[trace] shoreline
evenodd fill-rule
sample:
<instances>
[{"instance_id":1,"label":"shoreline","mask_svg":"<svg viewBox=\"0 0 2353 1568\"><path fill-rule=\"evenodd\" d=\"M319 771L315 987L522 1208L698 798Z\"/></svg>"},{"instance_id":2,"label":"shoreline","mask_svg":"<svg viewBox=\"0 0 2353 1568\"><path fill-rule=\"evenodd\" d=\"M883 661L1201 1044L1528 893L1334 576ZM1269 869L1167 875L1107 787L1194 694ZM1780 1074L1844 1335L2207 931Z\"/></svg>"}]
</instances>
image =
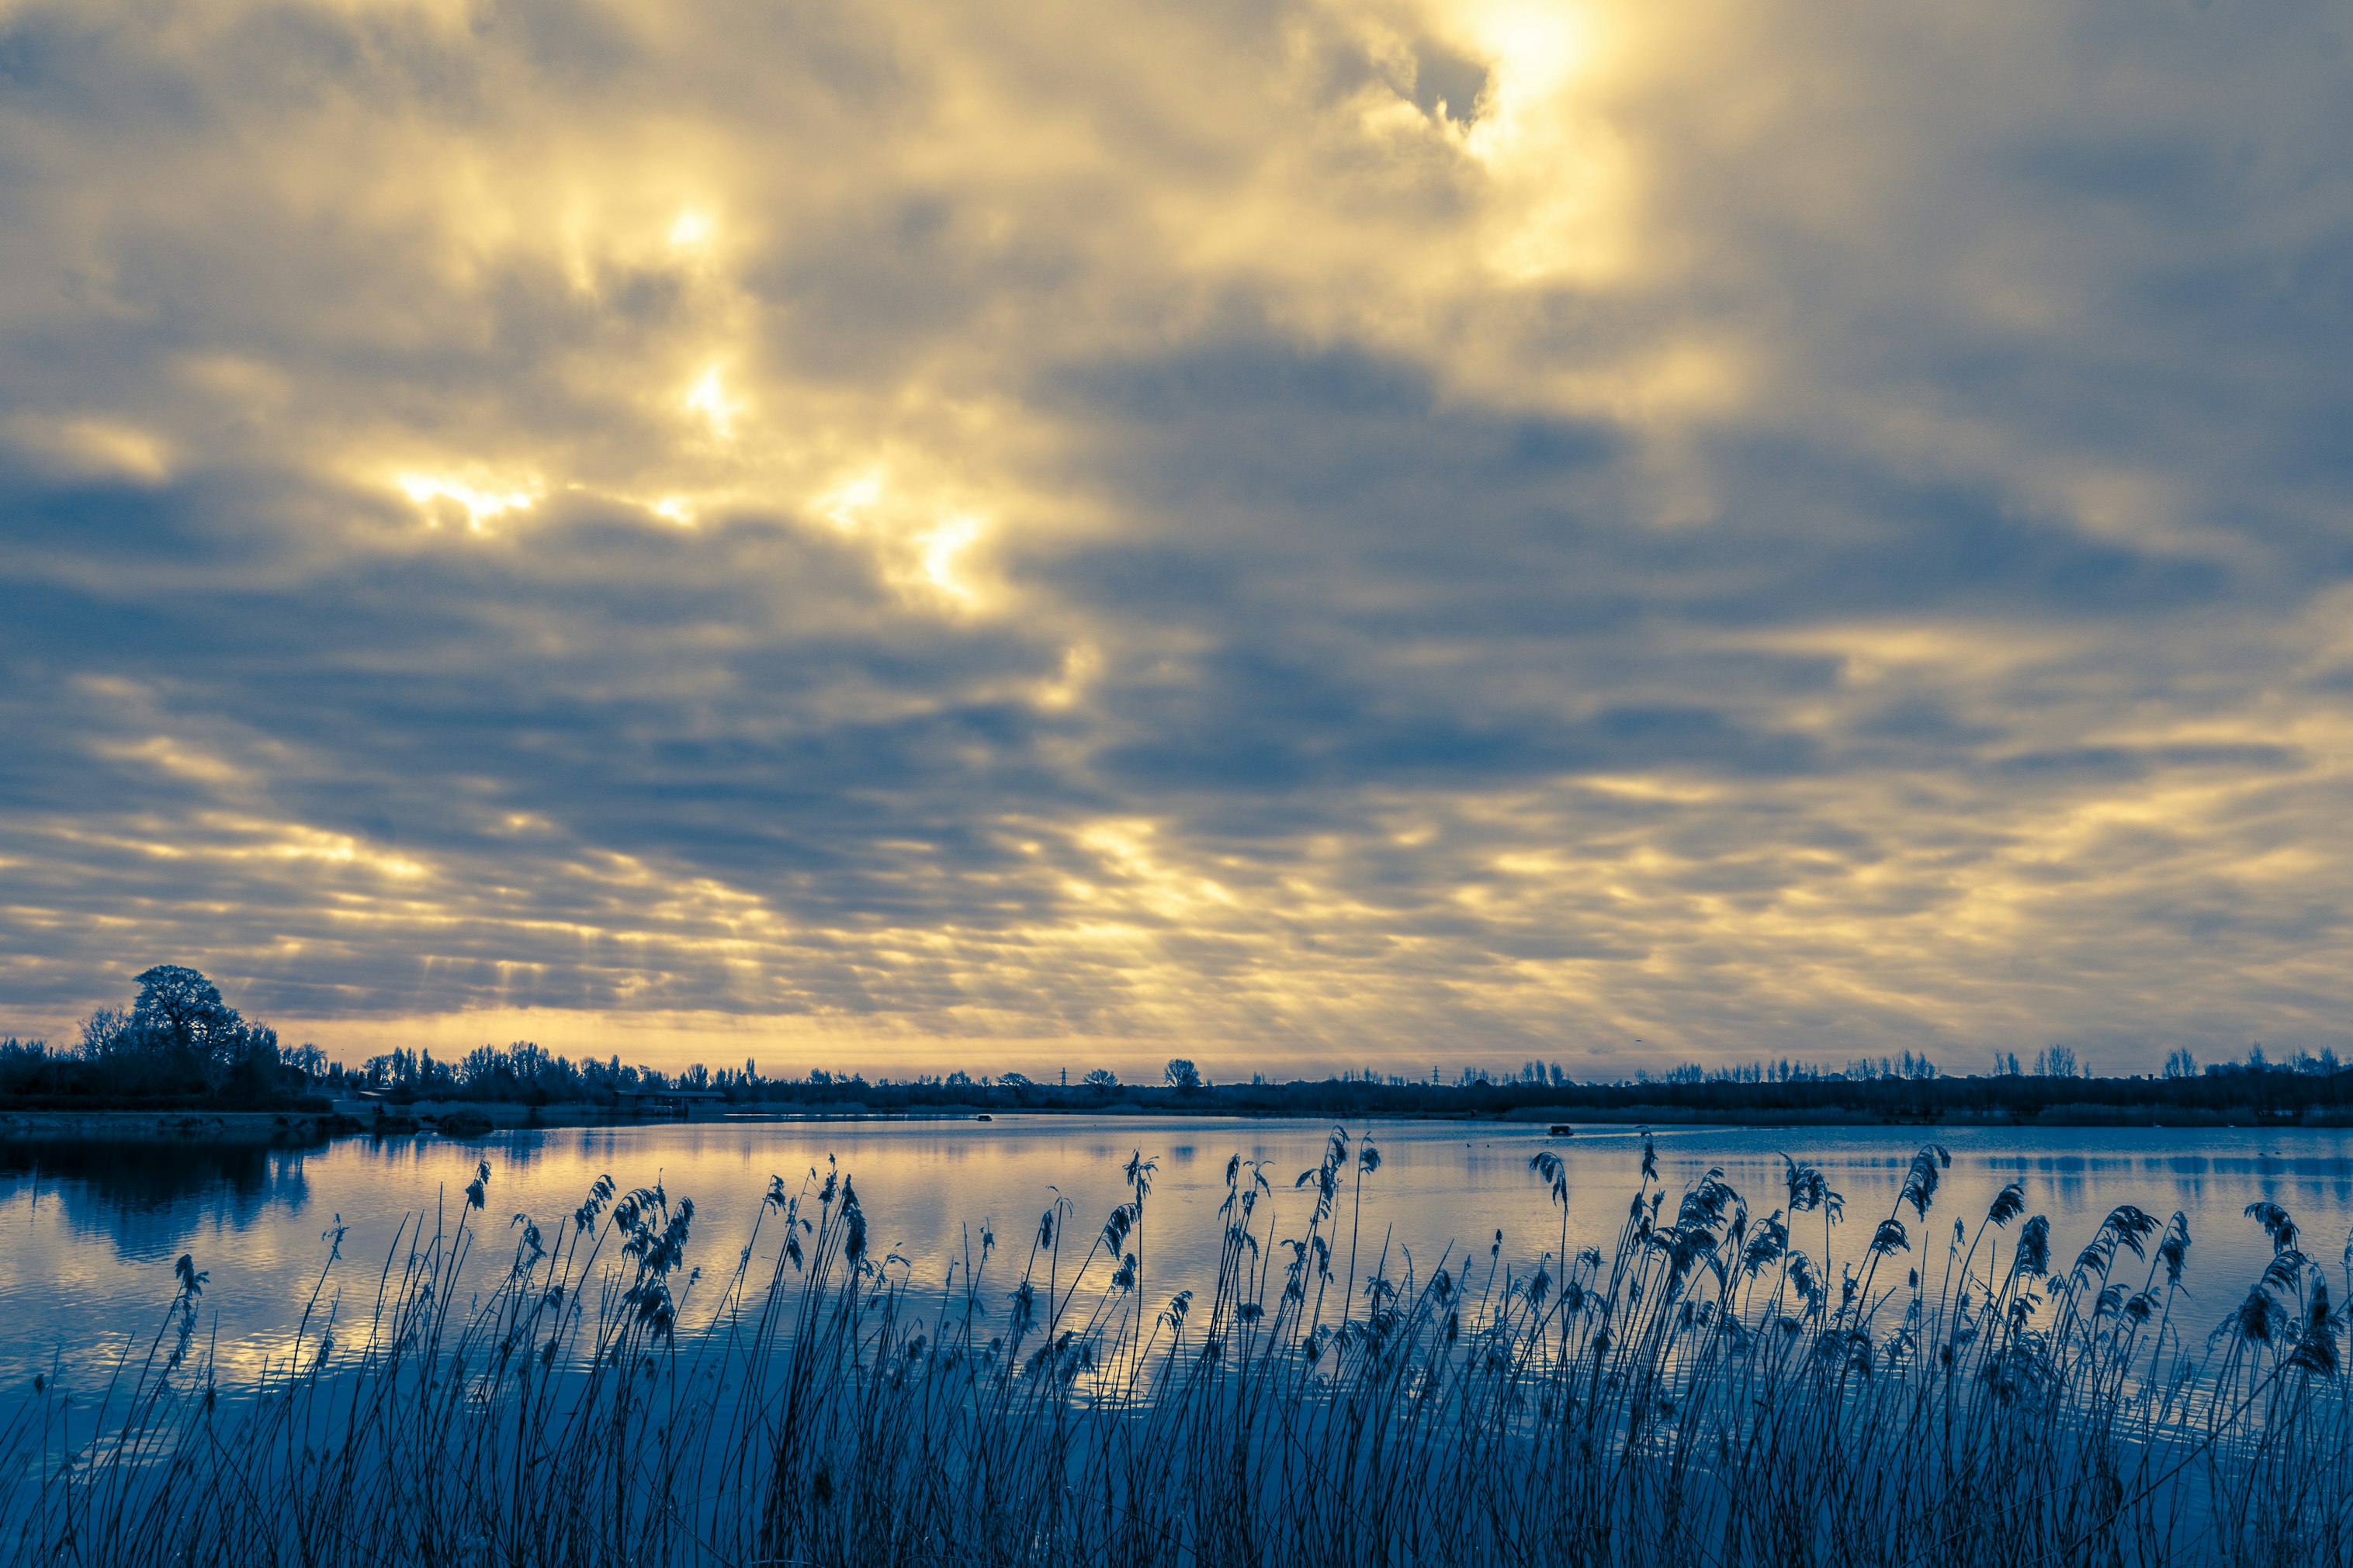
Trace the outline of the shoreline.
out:
<instances>
[{"instance_id":1,"label":"shoreline","mask_svg":"<svg viewBox=\"0 0 2353 1568\"><path fill-rule=\"evenodd\" d=\"M2291 1119L2176 1111L2162 1118L2123 1114L2109 1107L2054 1107L2034 1118L2005 1115L1903 1118L1838 1110L1764 1110L1743 1115L1711 1115L1672 1107L1633 1107L1623 1110L1563 1107L1516 1108L1503 1114L1365 1115L1362 1110L1304 1110L1276 1114L1204 1107L1198 1110L1129 1104L1082 1108L961 1107L882 1111L856 1106L766 1110L709 1110L684 1117L623 1113L587 1105L530 1106L492 1102L419 1102L404 1108L341 1100L331 1110L0 1110L0 1141L85 1140L138 1142L233 1142L318 1147L343 1138L433 1136L465 1141L507 1132L589 1127L985 1123L998 1117L1172 1117L1189 1120L1434 1121L1495 1127L1565 1126L1616 1132L1644 1125L1655 1129L1820 1127L1961 1128L2330 1131L2353 1125L2353 1118Z\"/></svg>"},{"instance_id":2,"label":"shoreline","mask_svg":"<svg viewBox=\"0 0 2353 1568\"><path fill-rule=\"evenodd\" d=\"M299 1145L320 1144L365 1130L350 1118L332 1112L245 1110L0 1110L0 1141L70 1138L164 1142L248 1142Z\"/></svg>"}]
</instances>

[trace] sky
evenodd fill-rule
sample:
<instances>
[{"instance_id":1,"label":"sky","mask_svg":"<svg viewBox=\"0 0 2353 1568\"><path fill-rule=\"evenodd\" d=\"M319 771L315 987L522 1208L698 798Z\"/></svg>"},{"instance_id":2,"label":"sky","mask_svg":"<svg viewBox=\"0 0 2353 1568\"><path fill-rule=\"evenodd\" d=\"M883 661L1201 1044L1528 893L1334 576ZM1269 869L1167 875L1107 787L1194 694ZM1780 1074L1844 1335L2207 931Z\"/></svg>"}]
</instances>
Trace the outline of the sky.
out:
<instances>
[{"instance_id":1,"label":"sky","mask_svg":"<svg viewBox=\"0 0 2353 1568\"><path fill-rule=\"evenodd\" d=\"M1557 1061L1580 1078L1667 1063L1923 1052L1957 1072L2057 1041L2101 1071L2353 1041L2353 17L2296 0L0 0L0 1030L60 1040L158 962L203 968L237 1006L342 1058L528 1038L568 1054L891 1073L1199 1062L1214 1075Z\"/></svg>"}]
</instances>

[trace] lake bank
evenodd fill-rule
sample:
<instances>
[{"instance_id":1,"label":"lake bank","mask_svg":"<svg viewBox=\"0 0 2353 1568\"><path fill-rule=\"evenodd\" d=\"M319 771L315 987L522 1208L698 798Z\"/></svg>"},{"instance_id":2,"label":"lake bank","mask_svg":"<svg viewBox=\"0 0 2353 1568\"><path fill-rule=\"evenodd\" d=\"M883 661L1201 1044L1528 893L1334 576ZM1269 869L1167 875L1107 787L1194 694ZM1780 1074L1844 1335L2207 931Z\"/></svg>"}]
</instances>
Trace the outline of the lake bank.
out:
<instances>
[{"instance_id":1,"label":"lake bank","mask_svg":"<svg viewBox=\"0 0 2353 1568\"><path fill-rule=\"evenodd\" d=\"M193 1109L0 1109L0 1140L74 1139L97 1141L246 1142L314 1145L343 1138L440 1135L468 1140L502 1132L643 1126L809 1125L985 1122L1008 1114L1079 1121L1172 1120L1250 1122L1268 1116L1224 1106L1110 1105L1094 1109L1039 1108L1018 1111L961 1106L881 1110L852 1102L804 1107L698 1105L683 1115L622 1111L579 1102L533 1106L502 1102L419 1101L409 1104L338 1100L330 1110L292 1111ZM2320 1130L2353 1127L2353 1112L2323 1107L2295 1116L2187 1107L2148 1108L2091 1104L2050 1106L2031 1116L2002 1110L1906 1116L1846 1109L1762 1107L1731 1112L1660 1104L1623 1107L1525 1106L1496 1112L1314 1108L1293 1114L1351 1123L1387 1122L1516 1127L1557 1125L1620 1131L1641 1126L1681 1129L1870 1128L2168 1129Z\"/></svg>"},{"instance_id":2,"label":"lake bank","mask_svg":"<svg viewBox=\"0 0 2353 1568\"><path fill-rule=\"evenodd\" d=\"M365 1131L354 1118L332 1112L290 1112L264 1110L0 1110L0 1140L111 1140L177 1142L200 1142L312 1145Z\"/></svg>"}]
</instances>

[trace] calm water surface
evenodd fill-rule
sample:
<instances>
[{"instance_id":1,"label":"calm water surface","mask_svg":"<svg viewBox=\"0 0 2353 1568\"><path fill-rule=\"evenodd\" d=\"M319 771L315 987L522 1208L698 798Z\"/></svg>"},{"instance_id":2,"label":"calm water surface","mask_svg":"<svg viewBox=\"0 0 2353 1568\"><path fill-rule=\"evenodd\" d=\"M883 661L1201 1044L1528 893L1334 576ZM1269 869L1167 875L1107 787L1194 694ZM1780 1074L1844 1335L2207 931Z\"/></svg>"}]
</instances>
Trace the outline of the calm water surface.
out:
<instances>
[{"instance_id":1,"label":"calm water surface","mask_svg":"<svg viewBox=\"0 0 2353 1568\"><path fill-rule=\"evenodd\" d=\"M401 1219L419 1213L454 1219L478 1160L492 1167L477 1283L503 1261L517 1213L554 1227L605 1173L625 1187L655 1183L698 1205L689 1261L717 1276L733 1268L772 1174L792 1184L832 1155L857 1180L879 1255L897 1251L918 1283L933 1283L990 1227L1000 1242L993 1270L1010 1288L1042 1210L1059 1194L1073 1205L1071 1234L1083 1245L1125 1193L1119 1169L1134 1151L1158 1161L1146 1226L1148 1294L1208 1285L1229 1156L1262 1162L1286 1235L1309 1206L1293 1180L1318 1161L1330 1123L1208 1119L1004 1117L993 1122L676 1124L505 1134L479 1142L350 1140L308 1151L125 1144L0 1143L0 1391L57 1366L86 1377L129 1342L143 1346L173 1294L172 1262L186 1252L208 1273L204 1323L227 1364L248 1367L284 1343L327 1258L326 1232L347 1227L330 1291L363 1312ZM1821 1167L1848 1201L1834 1250L1852 1258L1888 1210L1921 1139L1943 1142L1954 1161L1926 1225L1913 1224L1914 1257L1939 1268L1956 1217L1974 1225L2001 1184L2023 1179L2030 1210L2052 1218L2054 1258L2069 1259L2116 1203L2187 1215L2196 1241L2188 1275L2194 1312L2221 1319L2269 1257L2269 1242L2242 1211L2258 1198L2281 1203L2305 1227L2306 1251L2334 1266L2353 1220L2353 1133L2317 1130L1780 1128L1676 1130L1658 1134L1661 1177L1673 1193L1719 1164L1759 1215L1784 1201L1782 1152ZM1624 1129L1586 1129L1564 1142L1532 1127L1377 1121L1365 1127L1384 1158L1365 1191L1361 1273L1386 1245L1395 1271L1409 1252L1420 1271L1470 1252L1482 1268L1499 1228L1508 1265L1558 1247L1559 1220L1527 1159L1548 1146L1570 1164L1570 1246L1610 1247L1638 1183L1639 1139ZM1819 1250L1819 1219L1799 1227L1798 1245Z\"/></svg>"}]
</instances>

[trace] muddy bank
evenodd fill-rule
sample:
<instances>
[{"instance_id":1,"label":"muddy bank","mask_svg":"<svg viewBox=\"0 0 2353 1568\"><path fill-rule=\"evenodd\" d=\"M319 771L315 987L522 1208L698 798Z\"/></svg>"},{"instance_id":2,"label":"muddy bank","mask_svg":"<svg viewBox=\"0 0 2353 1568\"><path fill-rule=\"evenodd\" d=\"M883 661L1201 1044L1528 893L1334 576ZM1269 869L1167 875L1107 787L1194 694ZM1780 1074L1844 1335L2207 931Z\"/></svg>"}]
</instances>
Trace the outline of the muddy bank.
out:
<instances>
[{"instance_id":1,"label":"muddy bank","mask_svg":"<svg viewBox=\"0 0 2353 1568\"><path fill-rule=\"evenodd\" d=\"M358 1120L335 1113L210 1110L0 1110L0 1139L48 1139L312 1144L365 1130Z\"/></svg>"}]
</instances>

